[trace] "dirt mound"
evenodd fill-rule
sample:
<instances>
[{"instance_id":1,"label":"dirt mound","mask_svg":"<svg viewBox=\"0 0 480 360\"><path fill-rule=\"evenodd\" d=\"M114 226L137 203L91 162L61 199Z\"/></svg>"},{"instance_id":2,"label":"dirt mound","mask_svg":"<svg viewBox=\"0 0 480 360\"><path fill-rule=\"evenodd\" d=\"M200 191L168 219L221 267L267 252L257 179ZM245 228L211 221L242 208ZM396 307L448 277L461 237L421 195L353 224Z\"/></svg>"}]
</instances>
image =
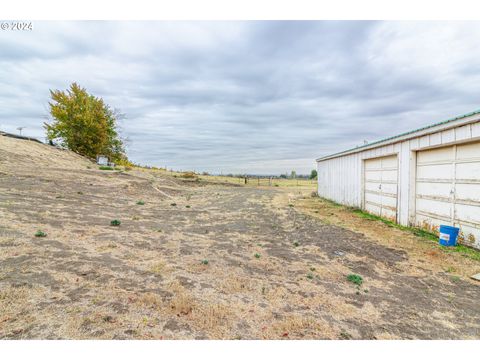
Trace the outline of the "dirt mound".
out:
<instances>
[{"instance_id":1,"label":"dirt mound","mask_svg":"<svg viewBox=\"0 0 480 360\"><path fill-rule=\"evenodd\" d=\"M19 173L25 168L31 169L35 167L40 168L54 168L77 169L84 169L88 166L92 166L92 162L86 158L68 150L64 150L48 145L28 140L18 139L0 135L0 171L5 172L12 172Z\"/></svg>"}]
</instances>

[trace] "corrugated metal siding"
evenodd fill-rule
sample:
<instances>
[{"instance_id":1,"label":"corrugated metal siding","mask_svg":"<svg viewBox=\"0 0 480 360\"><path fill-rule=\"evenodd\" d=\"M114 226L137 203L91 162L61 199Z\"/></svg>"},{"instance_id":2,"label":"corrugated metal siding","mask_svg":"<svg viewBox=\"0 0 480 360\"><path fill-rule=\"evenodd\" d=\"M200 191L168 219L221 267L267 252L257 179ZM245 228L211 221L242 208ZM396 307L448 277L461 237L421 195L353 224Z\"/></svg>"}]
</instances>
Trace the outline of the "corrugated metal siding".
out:
<instances>
[{"instance_id":1,"label":"corrugated metal siding","mask_svg":"<svg viewBox=\"0 0 480 360\"><path fill-rule=\"evenodd\" d=\"M399 161L398 194L398 222L403 225L413 225L415 221L415 200L416 156L417 151L460 143L480 140L480 116L476 115L476 117L472 123L442 130L438 132L388 145L380 146L362 151L324 160L319 160L317 164L318 178L318 192L320 196L348 206L364 208L363 199L363 172L364 160L379 157L397 154ZM475 247L480 247L480 243L478 241Z\"/></svg>"}]
</instances>

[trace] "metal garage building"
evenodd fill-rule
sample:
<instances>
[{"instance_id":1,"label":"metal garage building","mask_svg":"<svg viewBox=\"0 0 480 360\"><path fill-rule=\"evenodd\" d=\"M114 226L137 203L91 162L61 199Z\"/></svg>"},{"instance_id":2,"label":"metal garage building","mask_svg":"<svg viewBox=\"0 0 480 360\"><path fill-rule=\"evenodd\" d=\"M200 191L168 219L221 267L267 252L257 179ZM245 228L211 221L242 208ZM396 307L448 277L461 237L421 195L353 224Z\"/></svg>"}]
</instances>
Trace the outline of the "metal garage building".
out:
<instances>
[{"instance_id":1,"label":"metal garage building","mask_svg":"<svg viewBox=\"0 0 480 360\"><path fill-rule=\"evenodd\" d=\"M461 230L460 241L464 244L480 248L480 111L478 111L435 124L430 126L317 159L318 183L318 195L345 205L361 208L369 212L395 221L403 225L418 226L436 232L441 224L458 226Z\"/></svg>"}]
</instances>

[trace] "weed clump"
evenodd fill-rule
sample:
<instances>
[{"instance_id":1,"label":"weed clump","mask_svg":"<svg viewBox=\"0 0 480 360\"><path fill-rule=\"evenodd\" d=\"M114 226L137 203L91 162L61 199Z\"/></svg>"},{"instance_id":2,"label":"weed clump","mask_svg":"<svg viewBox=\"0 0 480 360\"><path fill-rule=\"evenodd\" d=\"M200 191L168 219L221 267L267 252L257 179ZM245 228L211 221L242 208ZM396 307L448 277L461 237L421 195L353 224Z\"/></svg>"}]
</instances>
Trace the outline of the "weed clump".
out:
<instances>
[{"instance_id":1,"label":"weed clump","mask_svg":"<svg viewBox=\"0 0 480 360\"><path fill-rule=\"evenodd\" d=\"M136 204L139 205L143 205L146 203L142 200L139 200L139 202L138 200Z\"/></svg>"},{"instance_id":2,"label":"weed clump","mask_svg":"<svg viewBox=\"0 0 480 360\"><path fill-rule=\"evenodd\" d=\"M258 259L262 256L258 253L255 253L254 256L254 257Z\"/></svg>"},{"instance_id":3,"label":"weed clump","mask_svg":"<svg viewBox=\"0 0 480 360\"><path fill-rule=\"evenodd\" d=\"M298 247L300 245L299 242L296 241L293 243L294 247Z\"/></svg>"},{"instance_id":4,"label":"weed clump","mask_svg":"<svg viewBox=\"0 0 480 360\"><path fill-rule=\"evenodd\" d=\"M210 264L208 263L210 262L206 259L205 259L201 261L201 264L206 265Z\"/></svg>"},{"instance_id":5,"label":"weed clump","mask_svg":"<svg viewBox=\"0 0 480 360\"><path fill-rule=\"evenodd\" d=\"M46 237L47 235L46 233L40 230L39 230L35 233L35 237Z\"/></svg>"},{"instance_id":6,"label":"weed clump","mask_svg":"<svg viewBox=\"0 0 480 360\"><path fill-rule=\"evenodd\" d=\"M172 206L176 206L178 204L174 203L169 204Z\"/></svg>"},{"instance_id":7,"label":"weed clump","mask_svg":"<svg viewBox=\"0 0 480 360\"><path fill-rule=\"evenodd\" d=\"M359 286L363 283L363 279L360 275L356 274L350 274L347 276L347 280Z\"/></svg>"},{"instance_id":8,"label":"weed clump","mask_svg":"<svg viewBox=\"0 0 480 360\"><path fill-rule=\"evenodd\" d=\"M110 224L112 226L120 226L121 222L120 220L115 219L111 221Z\"/></svg>"},{"instance_id":9,"label":"weed clump","mask_svg":"<svg viewBox=\"0 0 480 360\"><path fill-rule=\"evenodd\" d=\"M108 166L101 166L100 165L99 170L107 170L109 171L114 170L112 167Z\"/></svg>"}]
</instances>

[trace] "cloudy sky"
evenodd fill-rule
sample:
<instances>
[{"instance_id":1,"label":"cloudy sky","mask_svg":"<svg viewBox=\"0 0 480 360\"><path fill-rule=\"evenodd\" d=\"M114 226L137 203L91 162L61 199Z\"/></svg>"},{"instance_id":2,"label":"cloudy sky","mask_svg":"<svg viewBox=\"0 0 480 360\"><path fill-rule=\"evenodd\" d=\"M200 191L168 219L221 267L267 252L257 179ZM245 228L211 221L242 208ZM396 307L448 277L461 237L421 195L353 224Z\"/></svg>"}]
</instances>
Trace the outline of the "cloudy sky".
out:
<instances>
[{"instance_id":1,"label":"cloudy sky","mask_svg":"<svg viewBox=\"0 0 480 360\"><path fill-rule=\"evenodd\" d=\"M480 22L336 22L324 21L306 22L91 22L34 22L33 31L17 32L0 30L0 130L14 132L18 126L26 126L24 134L44 138L43 123L48 117L49 89L65 89L73 80L126 115L120 126L122 135L128 139L128 156L135 162L178 169L230 173L282 173L293 170L307 174L314 166L317 157L436 122L480 108Z\"/></svg>"}]
</instances>

